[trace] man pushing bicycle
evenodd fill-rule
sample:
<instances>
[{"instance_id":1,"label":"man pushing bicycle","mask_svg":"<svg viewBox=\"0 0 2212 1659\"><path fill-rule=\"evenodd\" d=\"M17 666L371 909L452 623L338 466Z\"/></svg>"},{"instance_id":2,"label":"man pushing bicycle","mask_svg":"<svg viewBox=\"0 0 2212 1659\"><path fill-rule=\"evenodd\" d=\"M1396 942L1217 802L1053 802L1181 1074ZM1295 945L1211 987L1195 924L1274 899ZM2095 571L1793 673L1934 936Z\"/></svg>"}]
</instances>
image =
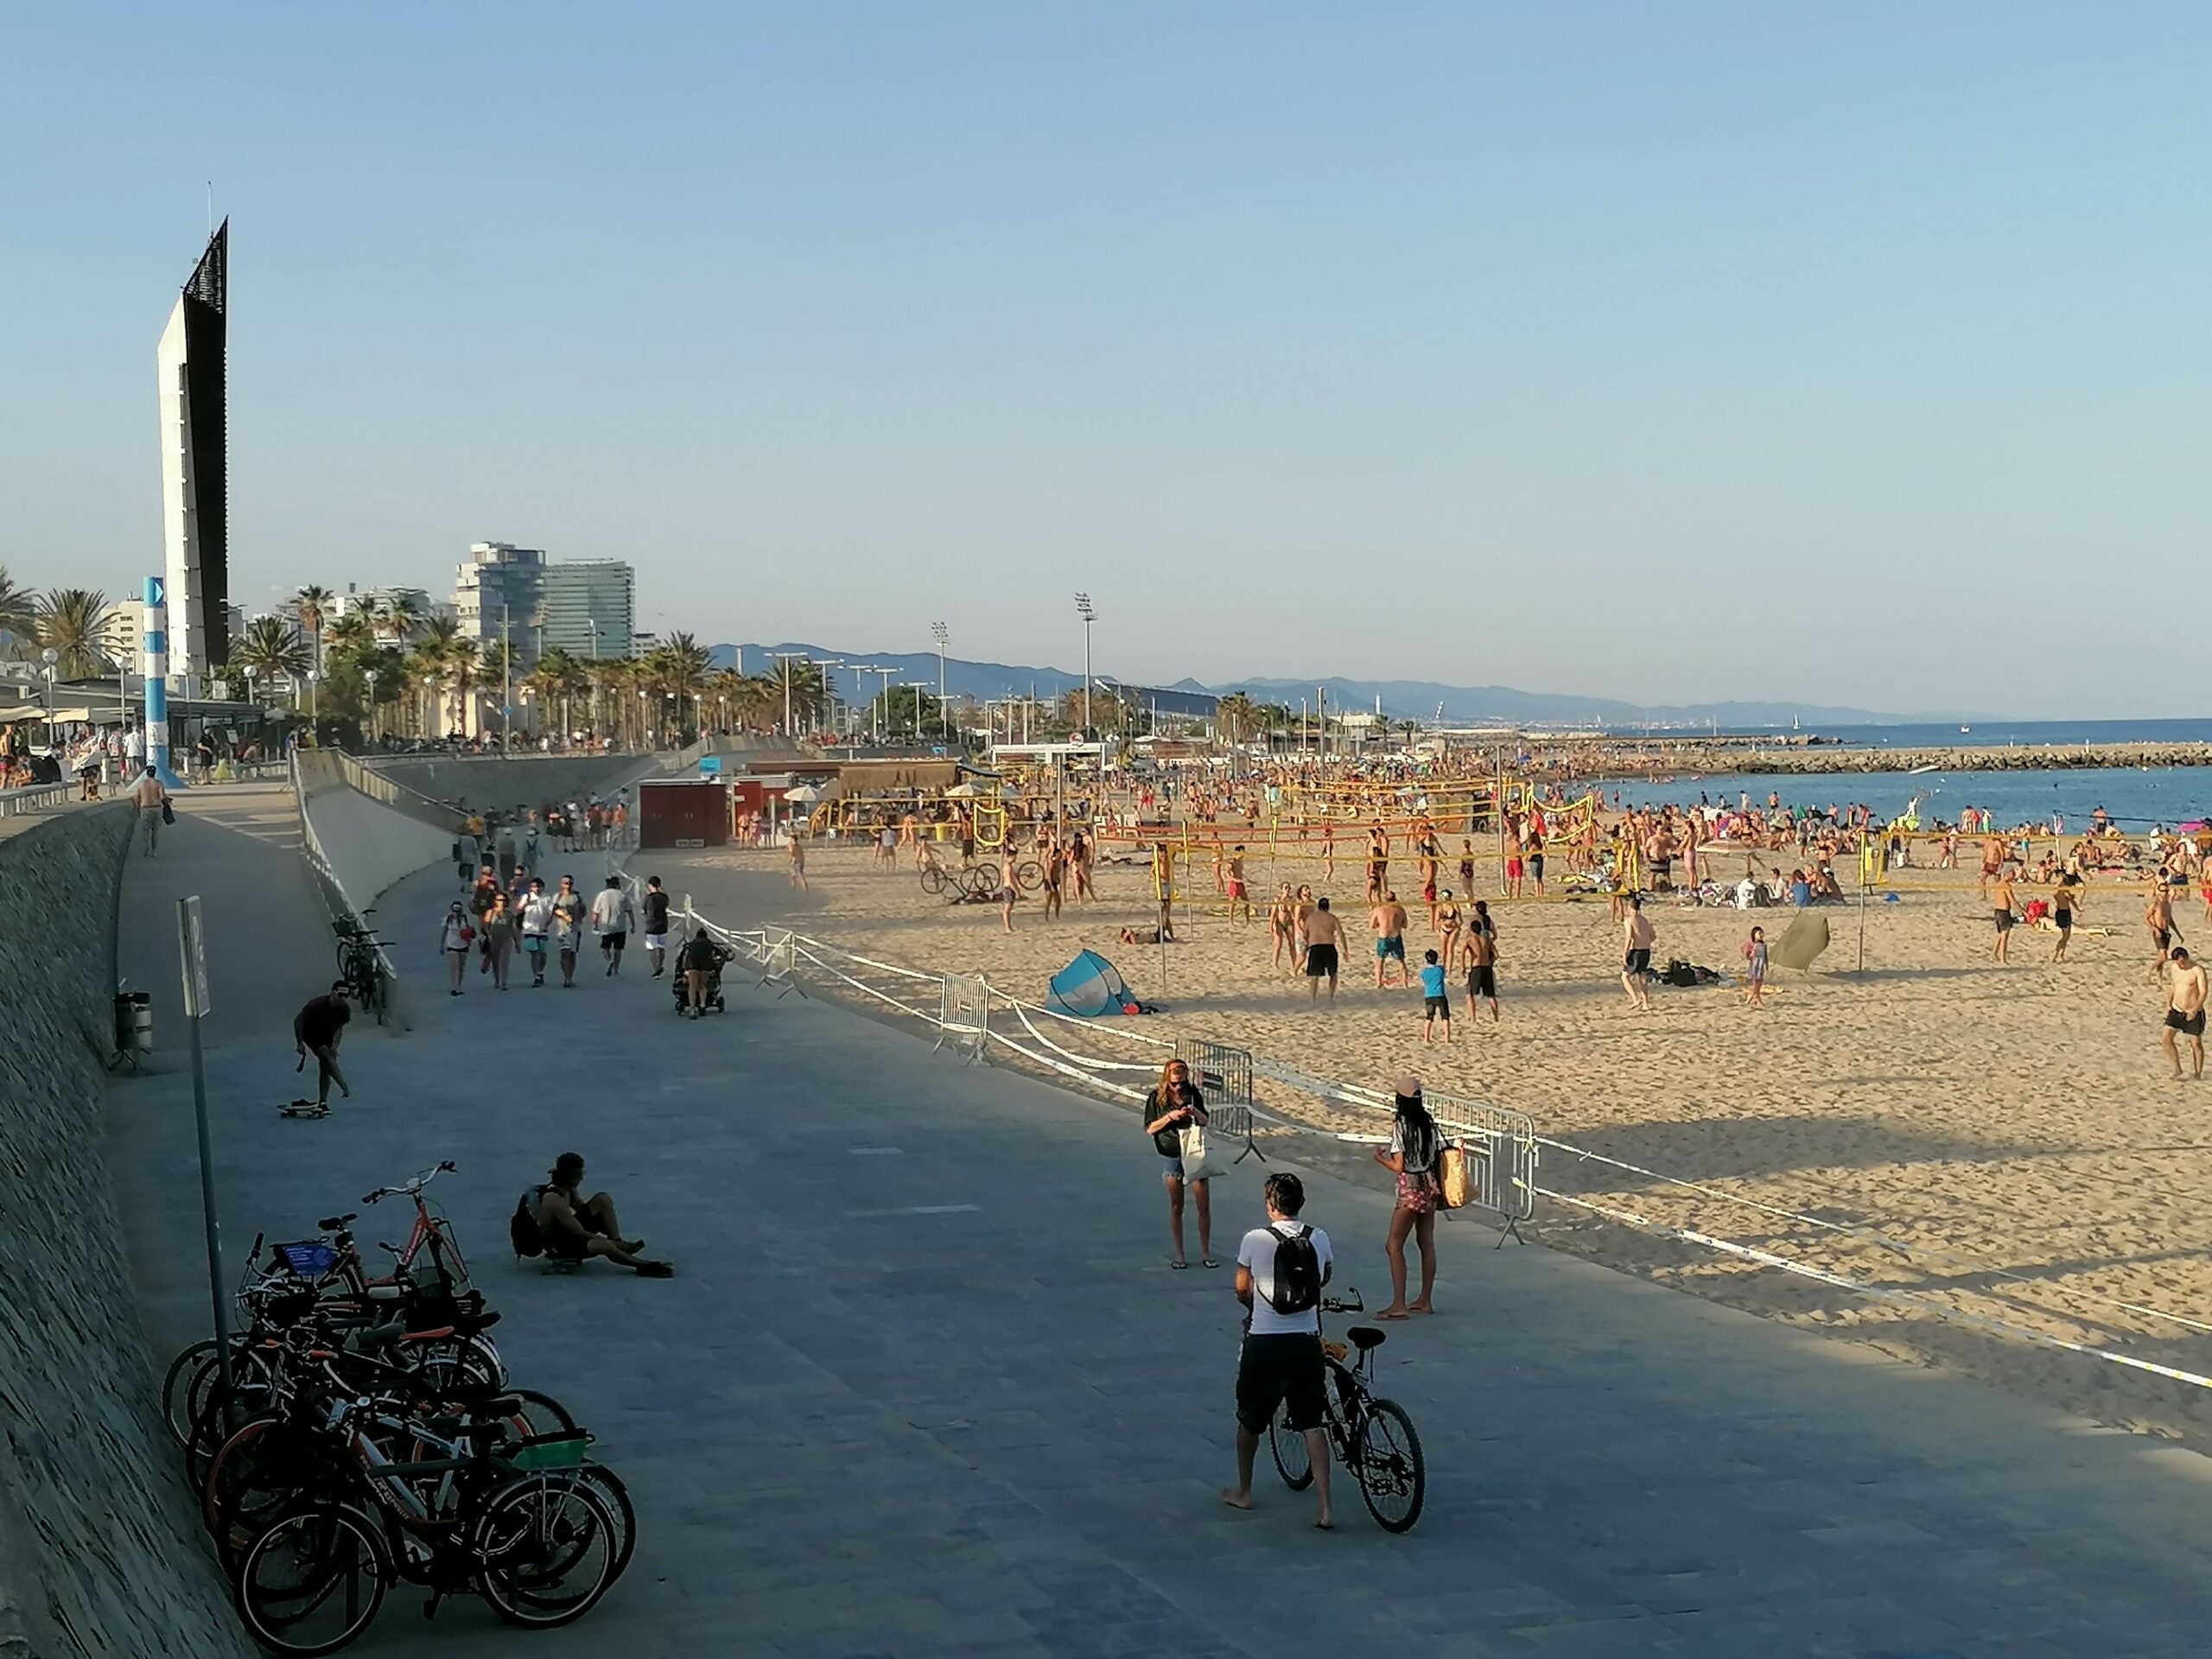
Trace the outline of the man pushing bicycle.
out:
<instances>
[{"instance_id":1,"label":"man pushing bicycle","mask_svg":"<svg viewBox=\"0 0 2212 1659\"><path fill-rule=\"evenodd\" d=\"M1221 1496L1230 1508L1253 1509L1252 1479L1259 1442L1277 1410L1285 1407L1287 1427L1303 1434L1310 1459L1317 1499L1316 1528L1333 1530L1329 1471L1331 1452L1325 1429L1325 1378L1319 1321L1321 1290L1332 1274L1332 1256L1326 1233L1298 1221L1305 1197L1301 1181L1290 1173L1271 1174L1262 1188L1269 1225L1247 1232L1240 1246L1234 1291L1246 1310L1246 1332L1241 1347L1236 1390L1238 1484Z\"/></svg>"}]
</instances>

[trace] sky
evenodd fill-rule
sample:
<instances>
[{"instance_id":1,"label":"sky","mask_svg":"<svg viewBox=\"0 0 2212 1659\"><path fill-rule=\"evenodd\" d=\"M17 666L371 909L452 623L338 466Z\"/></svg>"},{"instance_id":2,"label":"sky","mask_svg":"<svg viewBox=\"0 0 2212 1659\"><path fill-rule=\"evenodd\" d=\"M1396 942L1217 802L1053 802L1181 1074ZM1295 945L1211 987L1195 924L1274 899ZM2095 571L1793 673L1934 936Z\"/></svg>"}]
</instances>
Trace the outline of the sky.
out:
<instances>
[{"instance_id":1,"label":"sky","mask_svg":"<svg viewBox=\"0 0 2212 1659\"><path fill-rule=\"evenodd\" d=\"M104 6L17 8L0 67L0 559L21 582L130 588L161 563L153 350L214 211L232 219L231 494L233 595L262 608L302 582L414 582L443 595L468 542L493 538L637 565L641 627L922 652L942 619L957 656L1079 665L1078 588L1095 599L1099 670L1149 682L1269 675L1423 678L1676 703L1737 696L2081 719L2212 715L2204 647L2212 400L2212 6L2145 4L965 4Z\"/></svg>"}]
</instances>

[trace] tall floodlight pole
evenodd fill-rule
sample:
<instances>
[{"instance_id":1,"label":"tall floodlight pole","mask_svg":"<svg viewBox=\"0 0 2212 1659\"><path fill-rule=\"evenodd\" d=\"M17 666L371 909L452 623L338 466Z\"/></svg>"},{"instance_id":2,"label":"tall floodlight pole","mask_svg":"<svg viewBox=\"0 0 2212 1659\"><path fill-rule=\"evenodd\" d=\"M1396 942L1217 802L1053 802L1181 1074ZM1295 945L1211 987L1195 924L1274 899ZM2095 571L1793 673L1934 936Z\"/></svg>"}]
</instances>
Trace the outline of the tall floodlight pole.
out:
<instances>
[{"instance_id":1,"label":"tall floodlight pole","mask_svg":"<svg viewBox=\"0 0 2212 1659\"><path fill-rule=\"evenodd\" d=\"M940 661L940 682L939 688L941 737L949 741L950 734L946 679L946 653L949 642L949 631L946 623L939 621L931 624L931 634L938 646ZM916 732L919 734L918 709Z\"/></svg>"},{"instance_id":2,"label":"tall floodlight pole","mask_svg":"<svg viewBox=\"0 0 2212 1659\"><path fill-rule=\"evenodd\" d=\"M1095 619L1095 610L1088 593L1077 593L1075 596L1076 608L1084 623L1084 654L1085 671L1084 675L1084 725L1087 732L1091 723L1091 627Z\"/></svg>"}]
</instances>

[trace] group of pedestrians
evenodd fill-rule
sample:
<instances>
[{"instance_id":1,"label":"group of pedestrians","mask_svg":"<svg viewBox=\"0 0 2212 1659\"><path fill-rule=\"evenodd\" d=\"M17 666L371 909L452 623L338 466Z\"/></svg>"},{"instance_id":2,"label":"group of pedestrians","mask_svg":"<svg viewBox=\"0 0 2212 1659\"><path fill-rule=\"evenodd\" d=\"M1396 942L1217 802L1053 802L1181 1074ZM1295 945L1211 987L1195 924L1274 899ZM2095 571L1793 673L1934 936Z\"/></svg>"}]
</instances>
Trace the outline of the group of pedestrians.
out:
<instances>
[{"instance_id":1,"label":"group of pedestrians","mask_svg":"<svg viewBox=\"0 0 2212 1659\"><path fill-rule=\"evenodd\" d=\"M518 952L528 964L531 988L545 986L550 966L557 963L562 988L574 988L577 965L588 930L597 936L606 977L619 975L628 939L641 928L653 978L664 973L670 901L657 876L648 880L642 918L620 876L611 874L588 903L566 874L549 893L543 878L518 865L508 882L501 883L493 864L480 865L467 896L452 901L440 927L440 949L447 962L449 995L462 995L470 956L497 991L507 990L514 957Z\"/></svg>"},{"instance_id":2,"label":"group of pedestrians","mask_svg":"<svg viewBox=\"0 0 2212 1659\"><path fill-rule=\"evenodd\" d=\"M1301 1219L1306 1194L1298 1176L1286 1172L1271 1174L1263 1185L1266 1224L1246 1232L1239 1245L1233 1292L1245 1312L1236 1387L1237 1484L1222 1491L1223 1503L1241 1510L1253 1508L1252 1477L1259 1444L1280 1411L1286 1428L1305 1435L1316 1485L1317 1528L1333 1527L1325 1420L1325 1370L1319 1330L1320 1291L1332 1276L1333 1259L1328 1235ZM1425 1103L1421 1079L1407 1075L1395 1083L1392 1136L1372 1156L1393 1178L1396 1198L1383 1243L1393 1287L1390 1302L1374 1315L1382 1321L1432 1315L1437 1264L1434 1221L1443 1194L1441 1170L1446 1140ZM1166 1062L1141 1111L1143 1126L1161 1160L1174 1248L1171 1268L1185 1269L1185 1222L1186 1191L1196 1204L1201 1267L1217 1268L1211 1252L1211 1170L1205 1161L1204 1132L1211 1118L1185 1062ZM1408 1243L1421 1258L1418 1295L1408 1300Z\"/></svg>"}]
</instances>

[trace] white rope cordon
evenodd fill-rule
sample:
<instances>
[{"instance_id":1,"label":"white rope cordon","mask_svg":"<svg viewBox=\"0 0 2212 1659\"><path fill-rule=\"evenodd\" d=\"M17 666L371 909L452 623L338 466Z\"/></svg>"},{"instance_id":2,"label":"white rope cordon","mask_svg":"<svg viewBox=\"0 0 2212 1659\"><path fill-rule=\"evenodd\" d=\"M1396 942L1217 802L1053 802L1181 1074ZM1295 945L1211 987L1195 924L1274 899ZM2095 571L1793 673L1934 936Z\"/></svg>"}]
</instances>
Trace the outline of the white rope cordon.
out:
<instances>
[{"instance_id":1,"label":"white rope cordon","mask_svg":"<svg viewBox=\"0 0 2212 1659\"><path fill-rule=\"evenodd\" d=\"M1031 1021L1022 1005L1009 999L1009 1003L1025 1027L1036 1040L1054 1052L1084 1067L1099 1071L1122 1071L1147 1072L1154 1068L1146 1064L1108 1061L1084 1056L1066 1049L1044 1035Z\"/></svg>"},{"instance_id":2,"label":"white rope cordon","mask_svg":"<svg viewBox=\"0 0 2212 1659\"><path fill-rule=\"evenodd\" d=\"M999 1042L1031 1060L1096 1089L1126 1098L1141 1102L1146 1097L1143 1091L1095 1076L1045 1054L1033 1052L1002 1033L994 1030L986 1030L987 1040Z\"/></svg>"},{"instance_id":3,"label":"white rope cordon","mask_svg":"<svg viewBox=\"0 0 2212 1659\"><path fill-rule=\"evenodd\" d=\"M2100 1359L2201 1388L2212 1389L2212 1378L2093 1345L2072 1342L2005 1321L1958 1309L1923 1294L1873 1284L1796 1262L1789 1258L1688 1229L1680 1229L1576 1197L1538 1186L1538 1194L1647 1232L1682 1240L1873 1299L1892 1300L1922 1307L1939 1317L1982 1327L2044 1345Z\"/></svg>"}]
</instances>

